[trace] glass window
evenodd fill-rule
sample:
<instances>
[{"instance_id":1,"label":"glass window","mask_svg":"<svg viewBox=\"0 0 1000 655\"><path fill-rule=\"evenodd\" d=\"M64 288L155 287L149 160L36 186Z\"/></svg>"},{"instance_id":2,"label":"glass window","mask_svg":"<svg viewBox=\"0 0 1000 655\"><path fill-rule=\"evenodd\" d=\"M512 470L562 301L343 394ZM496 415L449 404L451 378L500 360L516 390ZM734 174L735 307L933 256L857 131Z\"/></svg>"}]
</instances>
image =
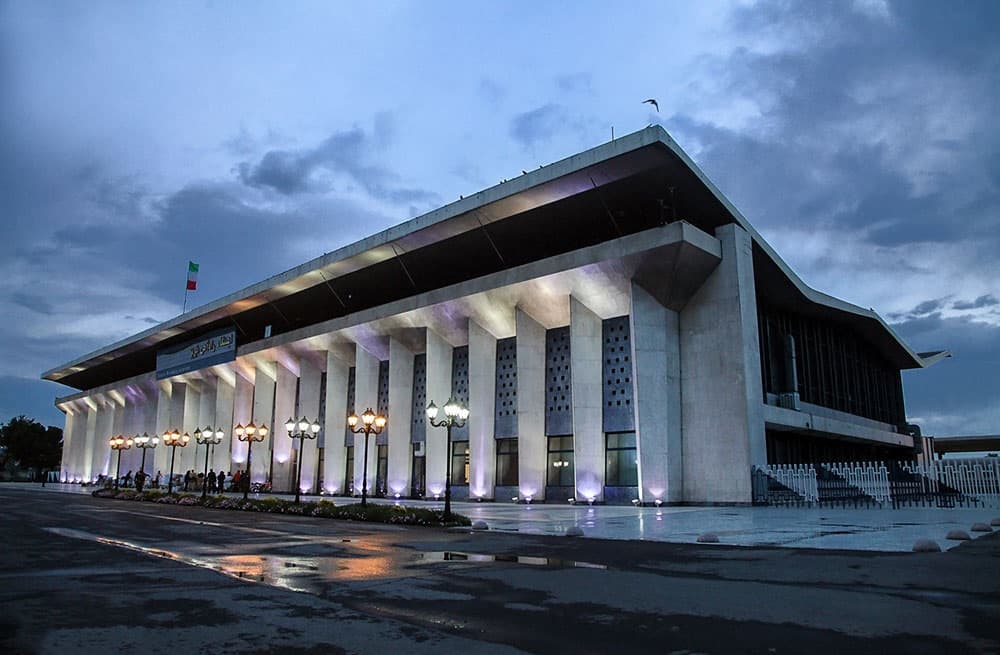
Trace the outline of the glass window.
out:
<instances>
[{"instance_id":1,"label":"glass window","mask_svg":"<svg viewBox=\"0 0 1000 655\"><path fill-rule=\"evenodd\" d=\"M553 436L548 438L547 481L547 486L560 486L573 487L575 483L573 436Z\"/></svg>"},{"instance_id":2,"label":"glass window","mask_svg":"<svg viewBox=\"0 0 1000 655\"><path fill-rule=\"evenodd\" d=\"M452 443L452 479L451 481L453 485L467 485L469 482L469 464L470 460L469 453L469 441L457 441Z\"/></svg>"},{"instance_id":3,"label":"glass window","mask_svg":"<svg viewBox=\"0 0 1000 655\"><path fill-rule=\"evenodd\" d=\"M496 467L497 475L496 484L499 486L514 486L518 485L518 443L516 438L496 439Z\"/></svg>"},{"instance_id":4,"label":"glass window","mask_svg":"<svg viewBox=\"0 0 1000 655\"><path fill-rule=\"evenodd\" d=\"M386 493L386 486L388 462L388 445L378 445L377 450L376 484L375 489L376 495L384 496Z\"/></svg>"},{"instance_id":5,"label":"glass window","mask_svg":"<svg viewBox=\"0 0 1000 655\"><path fill-rule=\"evenodd\" d=\"M606 486L638 486L637 461L637 453L635 432L606 433Z\"/></svg>"},{"instance_id":6,"label":"glass window","mask_svg":"<svg viewBox=\"0 0 1000 655\"><path fill-rule=\"evenodd\" d=\"M353 495L354 491L354 447L349 445L346 449L346 466L345 471L346 491L349 495Z\"/></svg>"}]
</instances>

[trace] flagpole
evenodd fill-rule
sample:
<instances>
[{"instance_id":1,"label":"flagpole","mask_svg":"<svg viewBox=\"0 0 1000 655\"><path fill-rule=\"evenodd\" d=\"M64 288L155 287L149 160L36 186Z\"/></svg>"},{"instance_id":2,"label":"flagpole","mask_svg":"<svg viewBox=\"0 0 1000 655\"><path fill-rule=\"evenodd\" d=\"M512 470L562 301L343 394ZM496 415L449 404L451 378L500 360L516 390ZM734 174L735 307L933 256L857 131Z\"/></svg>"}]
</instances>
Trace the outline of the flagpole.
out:
<instances>
[{"instance_id":1,"label":"flagpole","mask_svg":"<svg viewBox=\"0 0 1000 655\"><path fill-rule=\"evenodd\" d=\"M182 314L186 313L186 304L188 297L189 289L186 288L185 290Z\"/></svg>"}]
</instances>

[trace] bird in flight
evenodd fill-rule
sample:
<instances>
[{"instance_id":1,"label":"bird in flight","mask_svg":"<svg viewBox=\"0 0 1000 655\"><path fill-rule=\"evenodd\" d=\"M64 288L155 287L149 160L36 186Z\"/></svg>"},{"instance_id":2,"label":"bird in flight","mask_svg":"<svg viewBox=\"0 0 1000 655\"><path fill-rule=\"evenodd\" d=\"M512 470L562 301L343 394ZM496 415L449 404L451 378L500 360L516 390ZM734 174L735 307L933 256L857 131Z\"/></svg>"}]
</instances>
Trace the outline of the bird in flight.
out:
<instances>
[{"instance_id":1,"label":"bird in flight","mask_svg":"<svg viewBox=\"0 0 1000 655\"><path fill-rule=\"evenodd\" d=\"M657 113L659 113L659 109L658 102L654 99L650 98L650 99L645 100L644 99L643 104L650 104L656 109Z\"/></svg>"}]
</instances>

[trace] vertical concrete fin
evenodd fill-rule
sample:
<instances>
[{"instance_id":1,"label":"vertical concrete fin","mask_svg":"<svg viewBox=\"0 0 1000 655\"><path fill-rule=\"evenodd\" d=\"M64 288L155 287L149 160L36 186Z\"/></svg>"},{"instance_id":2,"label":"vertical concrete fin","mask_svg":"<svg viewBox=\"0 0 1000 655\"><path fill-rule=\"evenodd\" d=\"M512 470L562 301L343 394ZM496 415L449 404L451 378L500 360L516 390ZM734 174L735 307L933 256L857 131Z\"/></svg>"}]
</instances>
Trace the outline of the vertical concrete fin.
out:
<instances>
[{"instance_id":1,"label":"vertical concrete fin","mask_svg":"<svg viewBox=\"0 0 1000 655\"><path fill-rule=\"evenodd\" d=\"M390 496L408 494L410 489L411 457L411 448L410 444L413 406L413 374L414 354L403 344L394 338L390 338L389 394L388 415L393 427L389 432L388 451L387 492Z\"/></svg>"},{"instance_id":2,"label":"vertical concrete fin","mask_svg":"<svg viewBox=\"0 0 1000 655\"><path fill-rule=\"evenodd\" d=\"M331 350L326 353L327 364L326 371L326 399L324 425L324 463L323 482L325 491L330 494L344 493L347 481L345 477L346 465L346 449L343 436L348 409L347 402L349 375L349 366L335 356Z\"/></svg>"},{"instance_id":3,"label":"vertical concrete fin","mask_svg":"<svg viewBox=\"0 0 1000 655\"><path fill-rule=\"evenodd\" d=\"M272 490L294 493L292 467L292 441L285 427L285 423L289 418L296 419L295 403L298 380L297 374L281 362L276 362L275 367L276 374L273 424L272 465Z\"/></svg>"},{"instance_id":4,"label":"vertical concrete fin","mask_svg":"<svg viewBox=\"0 0 1000 655\"><path fill-rule=\"evenodd\" d=\"M276 388L276 378L277 374L273 362L259 362L255 365L252 419L256 426L266 424L270 431L268 435L263 441L253 443L250 449L251 471L251 483L263 483L267 481L272 462L272 450L274 446L274 440L282 437L287 440L287 436L283 435L283 427L275 425L274 416L274 407ZM284 421L286 416L279 420Z\"/></svg>"},{"instance_id":5,"label":"vertical concrete fin","mask_svg":"<svg viewBox=\"0 0 1000 655\"><path fill-rule=\"evenodd\" d=\"M722 260L682 311L680 317L682 402L685 500L692 502L751 502L751 464L765 462L766 456L751 238L745 230L733 223L718 227L715 233L722 246Z\"/></svg>"},{"instance_id":6,"label":"vertical concrete fin","mask_svg":"<svg viewBox=\"0 0 1000 655\"><path fill-rule=\"evenodd\" d=\"M426 396L429 402L433 401L440 409L450 396L452 387L452 362L453 346L432 330L426 329ZM425 459L426 493L428 497L444 495L447 459L451 455L447 451L447 435L444 428L435 428L428 423L426 430Z\"/></svg>"},{"instance_id":7,"label":"vertical concrete fin","mask_svg":"<svg viewBox=\"0 0 1000 655\"><path fill-rule=\"evenodd\" d=\"M516 328L517 376L518 476L520 497L543 501L545 490L545 474L547 451L547 441L545 435L545 328L525 312L518 308L515 313Z\"/></svg>"},{"instance_id":8,"label":"vertical concrete fin","mask_svg":"<svg viewBox=\"0 0 1000 655\"><path fill-rule=\"evenodd\" d=\"M378 403L379 359L359 345L356 350L355 381L355 408L359 414L369 408L376 410ZM355 435L354 461L355 465L355 491L360 493L365 483L365 436L361 435ZM368 440L367 465L367 487L370 495L373 491L376 479L377 459L376 435L372 434Z\"/></svg>"},{"instance_id":9,"label":"vertical concrete fin","mask_svg":"<svg viewBox=\"0 0 1000 655\"><path fill-rule=\"evenodd\" d=\"M322 373L319 368L307 359L302 359L300 363L299 378L299 387L298 418L304 417L310 421L316 420L322 422L323 418L319 417L320 403L320 387L322 379ZM301 478L299 484L300 491L304 493L316 493L317 473L318 436L316 439L307 439L296 442L302 444L302 450L295 459L297 467L299 457L301 457ZM339 430L336 434L341 435L343 430Z\"/></svg>"},{"instance_id":10,"label":"vertical concrete fin","mask_svg":"<svg viewBox=\"0 0 1000 655\"><path fill-rule=\"evenodd\" d=\"M603 500L605 464L602 400L602 319L576 298L570 297L570 349L572 378L575 491L576 497L581 500Z\"/></svg>"},{"instance_id":11,"label":"vertical concrete fin","mask_svg":"<svg viewBox=\"0 0 1000 655\"><path fill-rule=\"evenodd\" d=\"M677 313L665 307L634 281L631 288L631 303L630 320L632 369L635 392L634 410L639 464L639 499L646 503L658 500L677 502L683 498L683 484L679 342Z\"/></svg>"},{"instance_id":12,"label":"vertical concrete fin","mask_svg":"<svg viewBox=\"0 0 1000 655\"><path fill-rule=\"evenodd\" d=\"M469 381L470 497L492 499L495 495L495 449L494 430L496 370L496 337L473 320L469 319Z\"/></svg>"},{"instance_id":13,"label":"vertical concrete fin","mask_svg":"<svg viewBox=\"0 0 1000 655\"><path fill-rule=\"evenodd\" d=\"M215 447L212 459L212 467L218 472L225 472L227 476L231 475L231 454L236 437L233 430L234 424L234 412L235 386L220 376L217 382L215 404L212 425L224 433L223 441Z\"/></svg>"}]
</instances>

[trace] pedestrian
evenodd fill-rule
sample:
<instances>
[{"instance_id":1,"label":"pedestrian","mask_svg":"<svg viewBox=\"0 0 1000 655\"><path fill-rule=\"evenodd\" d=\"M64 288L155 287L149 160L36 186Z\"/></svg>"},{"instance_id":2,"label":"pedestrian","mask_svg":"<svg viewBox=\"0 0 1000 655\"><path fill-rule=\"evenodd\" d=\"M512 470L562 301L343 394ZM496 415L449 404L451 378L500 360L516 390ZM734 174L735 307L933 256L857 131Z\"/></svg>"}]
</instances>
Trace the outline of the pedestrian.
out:
<instances>
[{"instance_id":1,"label":"pedestrian","mask_svg":"<svg viewBox=\"0 0 1000 655\"><path fill-rule=\"evenodd\" d=\"M216 492L221 495L224 491L224 485L226 477L226 473L224 471L220 471L217 478L217 488Z\"/></svg>"},{"instance_id":2,"label":"pedestrian","mask_svg":"<svg viewBox=\"0 0 1000 655\"><path fill-rule=\"evenodd\" d=\"M188 492L191 479L191 471L189 470L185 472L183 480L183 490Z\"/></svg>"},{"instance_id":3,"label":"pedestrian","mask_svg":"<svg viewBox=\"0 0 1000 655\"><path fill-rule=\"evenodd\" d=\"M157 470L153 483L153 487L158 489L160 487L161 477L161 471Z\"/></svg>"},{"instance_id":4,"label":"pedestrian","mask_svg":"<svg viewBox=\"0 0 1000 655\"><path fill-rule=\"evenodd\" d=\"M210 469L206 481L207 487L204 488L205 491L211 490L214 491L216 487L216 482L217 476L214 469Z\"/></svg>"},{"instance_id":5,"label":"pedestrian","mask_svg":"<svg viewBox=\"0 0 1000 655\"><path fill-rule=\"evenodd\" d=\"M132 480L132 473L130 469L125 476L124 479L123 486L127 488L131 486Z\"/></svg>"},{"instance_id":6,"label":"pedestrian","mask_svg":"<svg viewBox=\"0 0 1000 655\"><path fill-rule=\"evenodd\" d=\"M141 493L143 489L147 476L141 469L140 471L135 474L135 480L136 490Z\"/></svg>"},{"instance_id":7,"label":"pedestrian","mask_svg":"<svg viewBox=\"0 0 1000 655\"><path fill-rule=\"evenodd\" d=\"M237 470L233 476L232 481L232 490L236 491L240 491L240 485L243 474L241 470Z\"/></svg>"}]
</instances>

